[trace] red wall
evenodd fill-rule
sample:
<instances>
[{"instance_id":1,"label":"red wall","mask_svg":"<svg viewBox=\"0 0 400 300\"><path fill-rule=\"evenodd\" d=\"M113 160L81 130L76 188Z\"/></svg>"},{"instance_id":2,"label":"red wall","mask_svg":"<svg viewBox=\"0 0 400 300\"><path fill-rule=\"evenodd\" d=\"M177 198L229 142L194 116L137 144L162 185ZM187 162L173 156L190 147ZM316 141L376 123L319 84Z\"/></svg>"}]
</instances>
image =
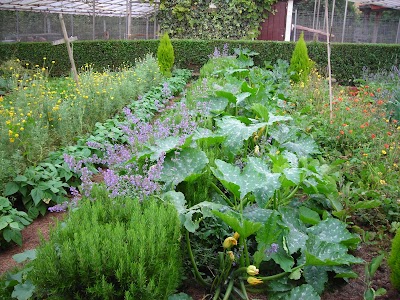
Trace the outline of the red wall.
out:
<instances>
[{"instance_id":1,"label":"red wall","mask_svg":"<svg viewBox=\"0 0 400 300\"><path fill-rule=\"evenodd\" d=\"M277 12L274 15L269 13L268 17L262 24L261 32L258 38L260 40L273 40L284 41L285 31L286 17L287 5L287 1L281 1L273 5L273 10Z\"/></svg>"}]
</instances>

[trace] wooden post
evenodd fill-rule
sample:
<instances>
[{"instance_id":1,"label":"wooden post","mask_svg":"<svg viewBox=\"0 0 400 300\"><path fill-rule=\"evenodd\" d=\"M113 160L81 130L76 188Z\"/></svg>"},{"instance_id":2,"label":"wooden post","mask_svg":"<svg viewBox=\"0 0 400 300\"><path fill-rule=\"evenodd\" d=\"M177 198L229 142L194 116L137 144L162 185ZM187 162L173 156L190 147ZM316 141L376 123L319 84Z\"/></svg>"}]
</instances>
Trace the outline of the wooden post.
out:
<instances>
[{"instance_id":1,"label":"wooden post","mask_svg":"<svg viewBox=\"0 0 400 300\"><path fill-rule=\"evenodd\" d=\"M287 6L286 20L285 35L284 40L286 41L290 41L290 37L292 28L292 23L293 5L293 0L289 0Z\"/></svg>"},{"instance_id":2,"label":"wooden post","mask_svg":"<svg viewBox=\"0 0 400 300\"><path fill-rule=\"evenodd\" d=\"M79 81L77 72L74 60L72 51L68 37L67 31L65 25L62 13L60 13L59 16L60 21L64 38L65 42L67 46L67 49L71 65L74 78L75 81L77 85L79 85Z\"/></svg>"}]
</instances>

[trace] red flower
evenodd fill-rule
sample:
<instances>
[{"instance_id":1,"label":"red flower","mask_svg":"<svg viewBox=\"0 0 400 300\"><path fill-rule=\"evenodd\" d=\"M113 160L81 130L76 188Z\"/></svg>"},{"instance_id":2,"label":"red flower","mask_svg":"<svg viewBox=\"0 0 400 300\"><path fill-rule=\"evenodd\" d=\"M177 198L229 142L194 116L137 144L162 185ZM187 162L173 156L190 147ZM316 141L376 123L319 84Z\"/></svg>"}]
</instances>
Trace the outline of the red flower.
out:
<instances>
[{"instance_id":1,"label":"red flower","mask_svg":"<svg viewBox=\"0 0 400 300\"><path fill-rule=\"evenodd\" d=\"M340 130L340 134L343 135L344 135L344 131L342 130Z\"/></svg>"},{"instance_id":2,"label":"red flower","mask_svg":"<svg viewBox=\"0 0 400 300\"><path fill-rule=\"evenodd\" d=\"M385 103L384 102L383 100L378 100L377 103L377 105L381 105Z\"/></svg>"},{"instance_id":3,"label":"red flower","mask_svg":"<svg viewBox=\"0 0 400 300\"><path fill-rule=\"evenodd\" d=\"M372 139L376 138L376 136L377 135L373 134L371 136Z\"/></svg>"},{"instance_id":4,"label":"red flower","mask_svg":"<svg viewBox=\"0 0 400 300\"><path fill-rule=\"evenodd\" d=\"M384 146L387 150L389 148L389 144L384 144Z\"/></svg>"}]
</instances>

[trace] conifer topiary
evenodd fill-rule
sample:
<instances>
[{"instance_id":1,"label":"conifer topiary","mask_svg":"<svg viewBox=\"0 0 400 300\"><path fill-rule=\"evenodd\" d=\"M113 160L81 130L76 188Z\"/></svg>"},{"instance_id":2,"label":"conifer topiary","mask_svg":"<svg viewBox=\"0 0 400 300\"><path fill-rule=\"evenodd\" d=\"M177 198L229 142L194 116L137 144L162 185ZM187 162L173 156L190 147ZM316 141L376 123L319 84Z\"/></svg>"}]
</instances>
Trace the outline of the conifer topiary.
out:
<instances>
[{"instance_id":1,"label":"conifer topiary","mask_svg":"<svg viewBox=\"0 0 400 300\"><path fill-rule=\"evenodd\" d=\"M309 59L307 47L304 39L304 35L303 31L300 35L299 39L296 44L291 59L290 63L289 72L292 72L291 79L295 82L306 82L313 66L313 62Z\"/></svg>"},{"instance_id":2,"label":"conifer topiary","mask_svg":"<svg viewBox=\"0 0 400 300\"><path fill-rule=\"evenodd\" d=\"M171 42L169 37L167 33L163 33L165 34L161 38L157 53L158 62L160 69L160 70L164 76L169 77L171 76L171 71L174 64L174 50Z\"/></svg>"},{"instance_id":3,"label":"conifer topiary","mask_svg":"<svg viewBox=\"0 0 400 300\"><path fill-rule=\"evenodd\" d=\"M397 230L397 232L392 242L392 245L390 255L388 259L388 264L390 268L391 272L390 278L391 282L396 289L400 290L400 230Z\"/></svg>"}]
</instances>

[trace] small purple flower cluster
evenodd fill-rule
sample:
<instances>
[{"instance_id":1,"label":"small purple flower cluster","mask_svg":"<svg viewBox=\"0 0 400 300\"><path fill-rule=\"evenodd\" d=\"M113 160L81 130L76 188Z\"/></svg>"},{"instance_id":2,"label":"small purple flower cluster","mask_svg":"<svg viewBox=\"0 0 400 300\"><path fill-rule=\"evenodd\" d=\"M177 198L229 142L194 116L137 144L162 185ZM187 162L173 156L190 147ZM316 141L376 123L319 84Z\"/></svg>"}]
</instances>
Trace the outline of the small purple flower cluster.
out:
<instances>
[{"instance_id":1,"label":"small purple flower cluster","mask_svg":"<svg viewBox=\"0 0 400 300\"><path fill-rule=\"evenodd\" d=\"M213 54L208 55L208 56L210 59L213 58L225 57L229 56L229 47L227 43L225 43L223 47L222 53L218 48L219 47L215 47L214 50Z\"/></svg>"},{"instance_id":2,"label":"small purple flower cluster","mask_svg":"<svg viewBox=\"0 0 400 300\"><path fill-rule=\"evenodd\" d=\"M74 187L70 187L70 193L72 196L71 201L64 201L63 203L59 204L53 206L48 208L48 211L53 212L64 212L69 208L78 206L77 205L78 201L81 197L81 196L78 190Z\"/></svg>"},{"instance_id":3,"label":"small purple flower cluster","mask_svg":"<svg viewBox=\"0 0 400 300\"><path fill-rule=\"evenodd\" d=\"M269 255L273 254L278 252L279 248L279 245L275 243L272 243L269 249L265 250L265 253Z\"/></svg>"},{"instance_id":4,"label":"small purple flower cluster","mask_svg":"<svg viewBox=\"0 0 400 300\"><path fill-rule=\"evenodd\" d=\"M147 196L154 194L162 190L163 184L159 181L162 171L166 153L161 153L155 161L147 161L143 162L131 159L136 156L142 151L148 149L157 141L170 137L179 137L179 141L177 147L184 144L188 136L192 134L196 130L198 125L194 120L200 112L204 113L205 109L205 105L198 107L198 112L190 112L185 103L181 102L175 108L180 114L179 118L171 118L157 119L152 123L141 120L135 116L129 108L124 108L123 111L127 120L120 127L127 137L128 144L123 145L119 144L101 144L93 141L86 143L89 147L103 151L103 158L100 158L95 155L89 158L83 159L78 161L72 156L65 154L64 159L70 168L82 176L80 178L82 183L80 188L82 195L89 197L94 183L92 181L93 172L87 167L87 163L107 166L107 169L101 171L106 186L110 193L111 198L121 195L137 196L142 199ZM172 95L170 90L168 84L164 84L162 92L165 99L169 99ZM62 207L53 208L54 210L67 208L67 203ZM177 149L175 159L179 159L179 149Z\"/></svg>"}]
</instances>

